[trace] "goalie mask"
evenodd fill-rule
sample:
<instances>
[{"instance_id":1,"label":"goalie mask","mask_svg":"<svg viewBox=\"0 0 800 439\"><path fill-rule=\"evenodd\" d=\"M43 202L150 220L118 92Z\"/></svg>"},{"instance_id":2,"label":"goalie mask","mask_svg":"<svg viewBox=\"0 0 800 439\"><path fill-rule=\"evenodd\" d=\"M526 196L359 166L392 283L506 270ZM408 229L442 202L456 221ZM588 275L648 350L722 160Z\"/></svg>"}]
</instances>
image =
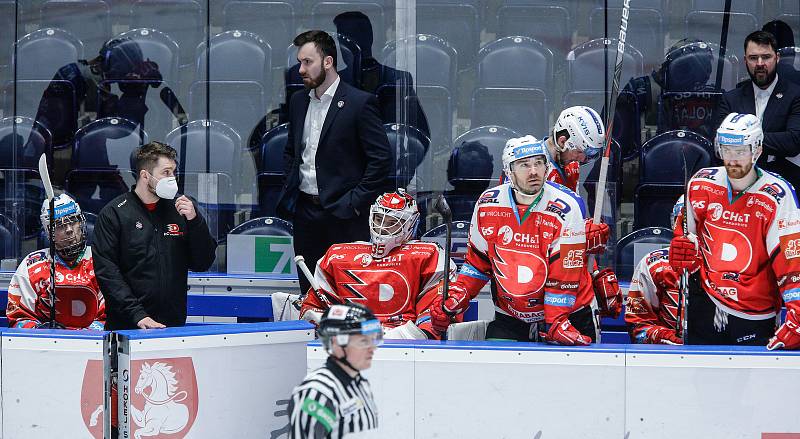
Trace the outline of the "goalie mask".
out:
<instances>
[{"instance_id":1,"label":"goalie mask","mask_svg":"<svg viewBox=\"0 0 800 439\"><path fill-rule=\"evenodd\" d=\"M716 152L718 157L724 160L748 160L754 164L762 152L763 132L761 126L761 122L757 116L750 114L731 113L726 117L717 130L714 143Z\"/></svg>"},{"instance_id":2,"label":"goalie mask","mask_svg":"<svg viewBox=\"0 0 800 439\"><path fill-rule=\"evenodd\" d=\"M400 187L396 192L388 192L378 197L370 209L369 223L372 248L372 255L374 259L380 259L389 254L392 250L408 241L415 232L419 219L419 212L415 199Z\"/></svg>"},{"instance_id":3,"label":"goalie mask","mask_svg":"<svg viewBox=\"0 0 800 439\"><path fill-rule=\"evenodd\" d=\"M583 106L573 106L562 111L553 128L553 139L556 149L560 153L571 150L584 153L586 157L585 162L601 155L603 150L603 143L605 139L605 131L600 117L596 111L589 107ZM558 137L566 132L568 138L563 146L558 146Z\"/></svg>"},{"instance_id":4,"label":"goalie mask","mask_svg":"<svg viewBox=\"0 0 800 439\"><path fill-rule=\"evenodd\" d=\"M65 193L55 197L53 226L55 227L55 243L56 253L63 259L69 261L77 259L82 253L86 247L86 220L77 202ZM49 202L46 198L42 204L40 217L44 231L49 238L50 217L49 212Z\"/></svg>"},{"instance_id":5,"label":"goalie mask","mask_svg":"<svg viewBox=\"0 0 800 439\"><path fill-rule=\"evenodd\" d=\"M364 342L365 346L355 346L367 348L371 345L378 346L383 342L383 334L382 327L379 321L371 311L363 305L354 303L337 305L333 305L322 315L318 329L318 334L323 346L329 354L332 353L332 345L331 341L335 338L338 345L344 348L351 342L350 336L358 334L368 336Z\"/></svg>"}]
</instances>

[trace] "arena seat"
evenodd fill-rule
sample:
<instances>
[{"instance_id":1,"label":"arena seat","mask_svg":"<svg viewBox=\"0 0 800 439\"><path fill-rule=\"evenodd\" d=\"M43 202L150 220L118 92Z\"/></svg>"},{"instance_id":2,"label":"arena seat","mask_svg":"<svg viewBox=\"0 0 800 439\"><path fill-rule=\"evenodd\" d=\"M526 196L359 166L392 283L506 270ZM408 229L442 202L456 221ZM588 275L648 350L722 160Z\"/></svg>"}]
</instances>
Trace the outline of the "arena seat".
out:
<instances>
[{"instance_id":1,"label":"arena seat","mask_svg":"<svg viewBox=\"0 0 800 439\"><path fill-rule=\"evenodd\" d=\"M45 196L44 190L39 173L35 170L19 169L0 169L0 214L13 221L21 231L23 239L29 239L35 237L41 225L39 219L41 203Z\"/></svg>"},{"instance_id":2,"label":"arena seat","mask_svg":"<svg viewBox=\"0 0 800 439\"><path fill-rule=\"evenodd\" d=\"M251 219L239 225L230 231L229 234L248 235L292 236L293 234L293 228L292 223L276 217L270 217L268 216Z\"/></svg>"},{"instance_id":3,"label":"arena seat","mask_svg":"<svg viewBox=\"0 0 800 439\"><path fill-rule=\"evenodd\" d=\"M30 118L19 116L0 119L0 160L6 167L20 169L38 169L38 161L41 154L47 153L48 158L52 158L52 142L51 133L44 126Z\"/></svg>"},{"instance_id":4,"label":"arena seat","mask_svg":"<svg viewBox=\"0 0 800 439\"><path fill-rule=\"evenodd\" d=\"M489 125L499 125L506 126L516 131L528 133L545 133L548 128L548 103L544 91L538 89L508 88L495 87L476 89L472 96L472 107L471 128Z\"/></svg>"},{"instance_id":5,"label":"arena seat","mask_svg":"<svg viewBox=\"0 0 800 439\"><path fill-rule=\"evenodd\" d=\"M175 129L167 135L165 141L177 150L179 159L179 168L181 172L201 172L222 173L235 178L238 174L238 159L240 152L241 138L231 127L222 122L214 120L196 120Z\"/></svg>"},{"instance_id":6,"label":"arena seat","mask_svg":"<svg viewBox=\"0 0 800 439\"><path fill-rule=\"evenodd\" d=\"M499 126L484 126L469 130L456 138L453 142L453 149L467 142L477 142L485 146L493 158L494 169L493 170L491 180L499 183L502 172L502 152L506 142L511 138L521 137L521 134L511 129Z\"/></svg>"},{"instance_id":7,"label":"arena seat","mask_svg":"<svg viewBox=\"0 0 800 439\"><path fill-rule=\"evenodd\" d=\"M130 27L135 28L143 27L156 29L168 35L175 40L179 47L180 53L180 65L188 65L194 61L195 49L204 39L206 28L206 19L203 13L203 5L207 2L200 2L193 0L139 0L134 3L130 10Z\"/></svg>"},{"instance_id":8,"label":"arena seat","mask_svg":"<svg viewBox=\"0 0 800 439\"><path fill-rule=\"evenodd\" d=\"M498 32L498 37L524 36L540 41L557 52L561 56L567 53L571 46L574 19L569 12L567 7L550 2L552 4L533 4L521 2L506 2L497 10Z\"/></svg>"},{"instance_id":9,"label":"arena seat","mask_svg":"<svg viewBox=\"0 0 800 439\"><path fill-rule=\"evenodd\" d=\"M499 183L497 179L492 179L494 168L494 158L487 146L477 141L465 141L455 146L448 161L447 172L448 182L453 186L453 190L445 192L445 196L451 208L455 220L470 221L476 202L484 190Z\"/></svg>"},{"instance_id":10,"label":"arena seat","mask_svg":"<svg viewBox=\"0 0 800 439\"><path fill-rule=\"evenodd\" d=\"M84 47L82 42L69 32L60 29L44 28L30 33L24 36L17 41L14 61L16 70L16 78L22 80L51 80L58 70L64 66L84 58Z\"/></svg>"},{"instance_id":11,"label":"arena seat","mask_svg":"<svg viewBox=\"0 0 800 439\"><path fill-rule=\"evenodd\" d=\"M736 13L743 13L752 15L760 22L763 15L763 0L731 0L731 12ZM724 1L712 0L691 0L690 11L702 11L723 12L724 8ZM721 21L719 21L717 26L721 25ZM734 40L737 41L744 41L743 40Z\"/></svg>"},{"instance_id":12,"label":"arena seat","mask_svg":"<svg viewBox=\"0 0 800 439\"><path fill-rule=\"evenodd\" d=\"M392 175L387 176L389 180L388 184L390 188L407 187L414 176L417 168L425 157L430 145L430 139L418 129L412 126L396 124L385 124L384 129L387 135L390 147L392 147L392 159L395 169Z\"/></svg>"},{"instance_id":13,"label":"arena seat","mask_svg":"<svg viewBox=\"0 0 800 439\"><path fill-rule=\"evenodd\" d=\"M788 79L797 85L800 85L800 47L785 47L779 49L778 52L780 59L777 69L778 74L780 77Z\"/></svg>"},{"instance_id":14,"label":"arena seat","mask_svg":"<svg viewBox=\"0 0 800 439\"><path fill-rule=\"evenodd\" d=\"M651 8L641 2L637 2L629 10L629 16L628 27L626 31L627 41L634 42L643 55L644 67L646 73L660 65L663 60L664 48L664 37L663 18L660 6L656 8ZM622 7L611 7L610 1L607 13L601 5L592 10L590 17L590 38L603 38L606 26L606 18L608 22L608 32L613 35L618 35ZM661 4L659 0L650 3Z\"/></svg>"},{"instance_id":15,"label":"arena seat","mask_svg":"<svg viewBox=\"0 0 800 439\"><path fill-rule=\"evenodd\" d=\"M720 34L724 13L702 10L696 10L688 13L685 18L685 36L719 44ZM736 56L738 60L743 60L744 50L742 43L748 34L759 29L758 20L755 15L748 13L731 12L729 20L729 30L727 38L727 52ZM748 2L750 0L742 0Z\"/></svg>"},{"instance_id":16,"label":"arena seat","mask_svg":"<svg viewBox=\"0 0 800 439\"><path fill-rule=\"evenodd\" d=\"M85 46L88 53L92 53L92 59L112 34L109 3L102 0L48 0L40 8L41 26L62 29L71 33L81 40Z\"/></svg>"},{"instance_id":17,"label":"arena seat","mask_svg":"<svg viewBox=\"0 0 800 439\"><path fill-rule=\"evenodd\" d=\"M288 123L273 128L263 135L260 146L261 150L257 180L260 215L269 217L274 216L278 197L282 187L284 175L284 151L288 138Z\"/></svg>"},{"instance_id":18,"label":"arena seat","mask_svg":"<svg viewBox=\"0 0 800 439\"><path fill-rule=\"evenodd\" d=\"M800 14L800 4L793 0L778 0L778 11L783 14ZM788 20L787 23L792 24Z\"/></svg>"},{"instance_id":19,"label":"arena seat","mask_svg":"<svg viewBox=\"0 0 800 439\"><path fill-rule=\"evenodd\" d=\"M86 220L87 245L92 245L93 232L97 219L97 215L94 213L82 211ZM50 244L49 235L43 230L45 229L40 229L40 232L37 238L37 248L41 249L44 248L49 248ZM81 209L83 209L83 205L79 203L81 205Z\"/></svg>"},{"instance_id":20,"label":"arena seat","mask_svg":"<svg viewBox=\"0 0 800 439\"><path fill-rule=\"evenodd\" d=\"M0 213L0 260L20 257L20 240L18 239L20 233L16 225L8 218L4 215Z\"/></svg>"},{"instance_id":21,"label":"arena seat","mask_svg":"<svg viewBox=\"0 0 800 439\"><path fill-rule=\"evenodd\" d=\"M125 32L119 35L120 38L128 38L137 44L141 50L144 59L148 59L156 63L163 80L167 85L177 90L179 89L180 76L179 73L179 47L176 41L165 33L155 29L149 28L137 28Z\"/></svg>"},{"instance_id":22,"label":"arena seat","mask_svg":"<svg viewBox=\"0 0 800 439\"><path fill-rule=\"evenodd\" d=\"M368 17L373 30L371 38L373 39L373 46L377 48L383 47L386 42L386 31L387 27L384 8L382 0L374 1L325 1L315 2L311 9L311 29L334 29L334 18L339 14L350 11L360 11Z\"/></svg>"},{"instance_id":23,"label":"arena seat","mask_svg":"<svg viewBox=\"0 0 800 439\"><path fill-rule=\"evenodd\" d=\"M657 132L662 133L674 130L685 130L694 132L708 139L713 138L716 128L716 112L722 96L721 92L667 92L660 95L658 111Z\"/></svg>"},{"instance_id":24,"label":"arena seat","mask_svg":"<svg viewBox=\"0 0 800 439\"><path fill-rule=\"evenodd\" d=\"M615 265L615 271L618 278L625 280L630 280L636 266L644 255L656 249L668 246L674 234L671 229L662 227L646 227L635 231L627 235L619 240L616 246Z\"/></svg>"},{"instance_id":25,"label":"arena seat","mask_svg":"<svg viewBox=\"0 0 800 439\"><path fill-rule=\"evenodd\" d=\"M224 31L237 30L250 32L262 38L272 49L272 67L287 67L286 60L281 50L286 44L294 38L296 29L295 20L295 11L293 5L287 2L255 1L231 1L224 6Z\"/></svg>"},{"instance_id":26,"label":"arena seat","mask_svg":"<svg viewBox=\"0 0 800 439\"><path fill-rule=\"evenodd\" d=\"M617 39L608 39L598 38L578 45L567 54L567 81L566 85L567 91L580 90L610 90L613 77L613 69L616 57ZM631 78L643 76L643 55L635 46L626 43L624 54L623 67L620 84L626 84ZM607 64L611 70L607 76L604 71ZM608 59L606 64L606 41L608 41L609 47L607 53ZM604 78L607 78L608 82L604 84Z\"/></svg>"},{"instance_id":27,"label":"arena seat","mask_svg":"<svg viewBox=\"0 0 800 439\"><path fill-rule=\"evenodd\" d=\"M473 65L478 52L479 44L479 32L481 28L478 22L479 12L477 2L471 2L467 0L425 0L417 3L417 33L437 35L453 46L459 56L459 62L458 67L463 70Z\"/></svg>"},{"instance_id":28,"label":"arena seat","mask_svg":"<svg viewBox=\"0 0 800 439\"><path fill-rule=\"evenodd\" d=\"M468 242L468 236L470 225L469 220L463 221L454 220L452 224L451 243L451 257L459 268L463 263L466 255ZM441 224L424 233L420 239L424 241L435 242L440 244L444 248L446 233L446 224Z\"/></svg>"}]
</instances>

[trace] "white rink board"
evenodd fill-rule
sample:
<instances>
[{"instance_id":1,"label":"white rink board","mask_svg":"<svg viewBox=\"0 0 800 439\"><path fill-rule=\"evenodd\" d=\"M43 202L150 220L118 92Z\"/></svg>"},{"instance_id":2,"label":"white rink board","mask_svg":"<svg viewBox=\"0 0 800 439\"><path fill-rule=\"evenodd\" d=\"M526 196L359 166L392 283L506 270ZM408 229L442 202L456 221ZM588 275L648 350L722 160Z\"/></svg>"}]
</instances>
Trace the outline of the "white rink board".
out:
<instances>
[{"instance_id":1,"label":"white rink board","mask_svg":"<svg viewBox=\"0 0 800 439\"><path fill-rule=\"evenodd\" d=\"M2 405L3 413L2 438L102 438L104 421L104 365L103 360L105 332L99 331L26 330L13 329L2 332Z\"/></svg>"},{"instance_id":2,"label":"white rink board","mask_svg":"<svg viewBox=\"0 0 800 439\"><path fill-rule=\"evenodd\" d=\"M286 431L288 420L286 410L293 387L302 380L306 369L306 345L313 337L313 327L305 322L270 323L199 326L183 328L168 328L160 338L150 338L152 331L147 333L148 338L136 338L138 331L121 331L119 363L120 414L121 438L132 438L137 433L153 439L208 438L268 438ZM148 376L161 383L165 382L165 365L173 375L173 391L158 391L159 384L148 384ZM125 407L126 376L129 408ZM142 412L137 417L134 408Z\"/></svg>"},{"instance_id":3,"label":"white rink board","mask_svg":"<svg viewBox=\"0 0 800 439\"><path fill-rule=\"evenodd\" d=\"M762 439L762 433L795 433L794 438L800 438L800 417L798 413L797 399L800 394L800 353L775 352L769 354L765 351L758 354L745 355L735 351L704 354L691 351L680 351L673 354L651 354L639 352L627 354L626 382L628 431L630 439L684 438L689 439L722 438L729 439Z\"/></svg>"}]
</instances>

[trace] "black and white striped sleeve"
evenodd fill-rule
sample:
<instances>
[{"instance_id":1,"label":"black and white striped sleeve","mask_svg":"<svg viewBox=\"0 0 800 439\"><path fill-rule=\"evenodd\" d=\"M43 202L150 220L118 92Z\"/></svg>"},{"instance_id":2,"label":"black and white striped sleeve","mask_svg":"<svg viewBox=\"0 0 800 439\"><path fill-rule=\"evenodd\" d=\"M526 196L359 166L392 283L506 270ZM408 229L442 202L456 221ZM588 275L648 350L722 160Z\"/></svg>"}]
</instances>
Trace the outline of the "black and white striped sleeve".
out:
<instances>
[{"instance_id":1,"label":"black and white striped sleeve","mask_svg":"<svg viewBox=\"0 0 800 439\"><path fill-rule=\"evenodd\" d=\"M289 439L336 439L340 437L338 413L338 404L335 398L331 382L326 382L328 377L321 377L318 373L316 377L310 377L294 390L289 408L290 424Z\"/></svg>"}]
</instances>

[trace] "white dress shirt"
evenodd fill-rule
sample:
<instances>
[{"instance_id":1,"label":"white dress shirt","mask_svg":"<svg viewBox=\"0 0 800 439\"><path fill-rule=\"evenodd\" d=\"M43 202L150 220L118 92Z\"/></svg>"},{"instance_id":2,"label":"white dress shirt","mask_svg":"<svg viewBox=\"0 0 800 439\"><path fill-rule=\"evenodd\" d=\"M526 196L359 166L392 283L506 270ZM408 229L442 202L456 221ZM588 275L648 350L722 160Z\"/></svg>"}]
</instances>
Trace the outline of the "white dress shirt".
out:
<instances>
[{"instance_id":1,"label":"white dress shirt","mask_svg":"<svg viewBox=\"0 0 800 439\"><path fill-rule=\"evenodd\" d=\"M755 102L756 116L761 120L763 125L763 114L764 112L770 97L771 96L776 85L778 80L778 77L776 73L776 77L767 89L762 89L754 83L752 85L754 92Z\"/></svg>"},{"instance_id":2,"label":"white dress shirt","mask_svg":"<svg viewBox=\"0 0 800 439\"><path fill-rule=\"evenodd\" d=\"M309 90L310 101L305 120L303 130L303 138L302 142L304 146L301 156L302 160L299 167L300 179L299 189L303 192L312 195L319 195L316 174L316 154L320 138L322 128L335 93L341 80L338 77L318 100L315 89Z\"/></svg>"}]
</instances>

